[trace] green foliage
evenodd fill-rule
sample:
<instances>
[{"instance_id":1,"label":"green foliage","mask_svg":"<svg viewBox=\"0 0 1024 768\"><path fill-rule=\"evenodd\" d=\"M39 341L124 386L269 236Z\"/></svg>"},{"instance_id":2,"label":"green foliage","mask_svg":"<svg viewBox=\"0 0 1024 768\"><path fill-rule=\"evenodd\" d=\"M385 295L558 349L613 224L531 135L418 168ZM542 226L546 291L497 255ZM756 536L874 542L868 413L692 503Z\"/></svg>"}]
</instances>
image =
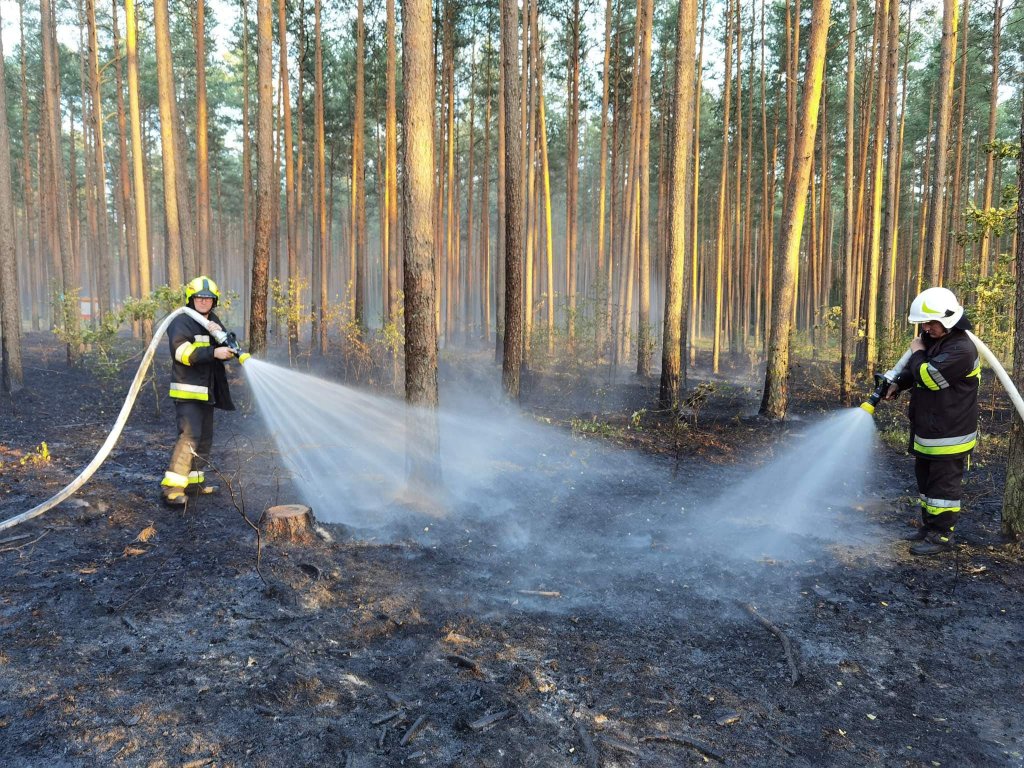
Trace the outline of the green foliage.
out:
<instances>
[{"instance_id":1,"label":"green foliage","mask_svg":"<svg viewBox=\"0 0 1024 768\"><path fill-rule=\"evenodd\" d=\"M1015 285L1010 254L999 254L989 276L982 278L976 259L969 257L965 262L960 274L951 287L959 295L968 297L969 316L976 327L978 334L999 358L1008 360L1012 349Z\"/></svg>"}]
</instances>

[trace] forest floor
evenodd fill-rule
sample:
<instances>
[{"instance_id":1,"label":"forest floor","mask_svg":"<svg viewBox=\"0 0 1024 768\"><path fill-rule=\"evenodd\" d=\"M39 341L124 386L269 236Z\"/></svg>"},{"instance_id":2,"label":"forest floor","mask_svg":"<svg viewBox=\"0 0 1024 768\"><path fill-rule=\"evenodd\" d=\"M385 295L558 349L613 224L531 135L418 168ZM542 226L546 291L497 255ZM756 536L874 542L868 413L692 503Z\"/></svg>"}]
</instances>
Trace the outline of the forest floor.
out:
<instances>
[{"instance_id":1,"label":"forest floor","mask_svg":"<svg viewBox=\"0 0 1024 768\"><path fill-rule=\"evenodd\" d=\"M686 419L654 410L658 382L594 372L531 377L525 384L522 413L538 443L496 469L486 496L453 499L445 517L413 518L400 532L365 531L327 524L328 537L306 544L263 543L258 572L255 537L240 512L254 520L268 504L299 500L274 469L273 446L254 412L218 413L213 460L233 478L245 510L227 493L196 499L183 513L161 507L157 486L173 441L173 408L165 396L167 355L161 350L157 389L147 386L111 459L72 501L0 536L0 758L3 766L628 766L1024 766L1024 575L1019 547L998 539L1007 407L986 389L983 427L990 436L967 478L957 554L918 560L901 540L916 516L903 506L913 481L912 461L886 440L871 458L870 488L858 498L811 509L798 526L777 530L771 515L725 509L713 499L752 475L836 405L828 367L806 364L795 381L793 419L773 424L755 418L761 377L741 372L714 379L694 370ZM134 369L112 383L64 365L63 350L48 337L27 337L26 390L0 402L0 521L24 511L61 488L90 460L113 422ZM446 356L442 387L467 374L473 362ZM244 378L232 381L237 400L246 400ZM478 377L501 379L494 367Z\"/></svg>"}]
</instances>

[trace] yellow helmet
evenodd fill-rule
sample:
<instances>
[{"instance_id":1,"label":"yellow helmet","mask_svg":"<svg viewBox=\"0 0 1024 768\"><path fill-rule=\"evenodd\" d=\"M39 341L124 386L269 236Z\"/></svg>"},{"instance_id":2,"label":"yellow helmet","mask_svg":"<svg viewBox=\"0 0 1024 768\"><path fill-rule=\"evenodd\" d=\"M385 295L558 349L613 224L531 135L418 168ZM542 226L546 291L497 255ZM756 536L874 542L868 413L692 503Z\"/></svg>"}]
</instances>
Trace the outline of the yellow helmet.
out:
<instances>
[{"instance_id":1,"label":"yellow helmet","mask_svg":"<svg viewBox=\"0 0 1024 768\"><path fill-rule=\"evenodd\" d=\"M218 287L214 281L207 276L203 275L195 278L186 285L186 303L191 303L194 297L206 297L214 299L214 307L218 303L220 295Z\"/></svg>"}]
</instances>

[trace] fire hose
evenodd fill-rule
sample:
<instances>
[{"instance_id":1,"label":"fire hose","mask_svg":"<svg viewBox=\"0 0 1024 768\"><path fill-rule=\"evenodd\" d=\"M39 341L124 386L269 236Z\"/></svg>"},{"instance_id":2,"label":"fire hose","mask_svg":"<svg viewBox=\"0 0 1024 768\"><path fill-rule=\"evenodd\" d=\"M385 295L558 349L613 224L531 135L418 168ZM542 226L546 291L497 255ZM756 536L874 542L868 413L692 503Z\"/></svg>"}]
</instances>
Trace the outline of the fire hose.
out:
<instances>
[{"instance_id":1,"label":"fire hose","mask_svg":"<svg viewBox=\"0 0 1024 768\"><path fill-rule=\"evenodd\" d=\"M109 455L121 434L136 400L157 347L171 321L180 314L186 313L205 327L209 326L207 318L189 307L179 307L166 316L155 331L129 389L128 393L113 427L96 455L74 480L53 496L42 503L25 512L0 522L0 532L37 517L41 515L72 496L92 477ZM229 347L242 364L250 355L242 352L234 334L221 331L210 331L217 341Z\"/></svg>"},{"instance_id":2,"label":"fire hose","mask_svg":"<svg viewBox=\"0 0 1024 768\"><path fill-rule=\"evenodd\" d=\"M972 331L966 331L967 335L974 344L980 355L995 373L1021 418L1024 419L1024 402L1018 390L1004 368L988 347ZM909 348L892 369L883 374L876 374L875 378L876 388L869 397L860 407L869 413L873 413L877 404L885 395L889 388L906 366L913 352Z\"/></svg>"}]
</instances>

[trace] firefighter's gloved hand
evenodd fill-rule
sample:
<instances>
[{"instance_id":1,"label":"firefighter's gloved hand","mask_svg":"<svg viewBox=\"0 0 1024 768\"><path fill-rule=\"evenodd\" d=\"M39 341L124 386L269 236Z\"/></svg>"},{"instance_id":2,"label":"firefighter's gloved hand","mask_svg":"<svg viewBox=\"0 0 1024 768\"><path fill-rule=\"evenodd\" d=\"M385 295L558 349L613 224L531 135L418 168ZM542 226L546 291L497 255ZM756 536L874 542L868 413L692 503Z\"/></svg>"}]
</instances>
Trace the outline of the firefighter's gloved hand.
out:
<instances>
[{"instance_id":1,"label":"firefighter's gloved hand","mask_svg":"<svg viewBox=\"0 0 1024 768\"><path fill-rule=\"evenodd\" d=\"M898 398L900 391L898 385L895 383L891 383L884 397L885 400L894 400Z\"/></svg>"},{"instance_id":2,"label":"firefighter's gloved hand","mask_svg":"<svg viewBox=\"0 0 1024 768\"><path fill-rule=\"evenodd\" d=\"M224 330L218 323L211 321L207 321L207 329L212 333L218 333Z\"/></svg>"},{"instance_id":3,"label":"firefighter's gloved hand","mask_svg":"<svg viewBox=\"0 0 1024 768\"><path fill-rule=\"evenodd\" d=\"M921 351L925 351L925 346L923 340L919 337L915 337L912 341L910 345L910 349L914 352Z\"/></svg>"},{"instance_id":4,"label":"firefighter's gloved hand","mask_svg":"<svg viewBox=\"0 0 1024 768\"><path fill-rule=\"evenodd\" d=\"M231 359L234 354L230 348L226 347L216 347L214 350L214 357L219 360L225 361Z\"/></svg>"}]
</instances>

